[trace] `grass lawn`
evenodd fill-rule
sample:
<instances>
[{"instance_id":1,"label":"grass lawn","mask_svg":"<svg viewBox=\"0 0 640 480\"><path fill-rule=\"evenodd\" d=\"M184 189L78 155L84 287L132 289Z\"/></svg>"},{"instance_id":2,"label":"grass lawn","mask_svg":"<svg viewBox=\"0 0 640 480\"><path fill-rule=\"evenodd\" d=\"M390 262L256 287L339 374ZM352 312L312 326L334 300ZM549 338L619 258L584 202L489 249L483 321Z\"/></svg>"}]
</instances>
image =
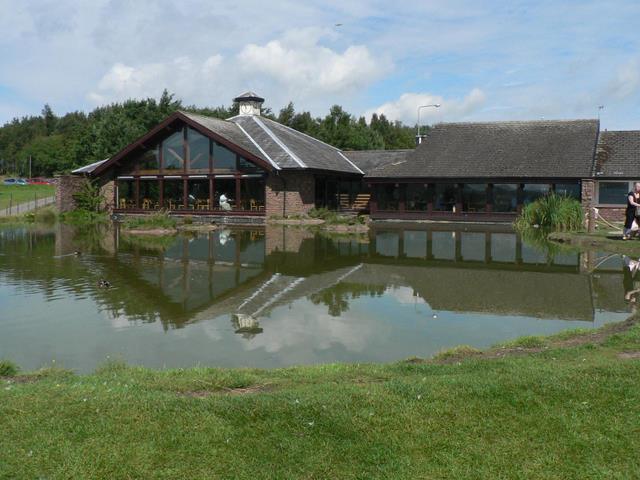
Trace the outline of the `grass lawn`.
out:
<instances>
[{"instance_id":1,"label":"grass lawn","mask_svg":"<svg viewBox=\"0 0 640 480\"><path fill-rule=\"evenodd\" d=\"M34 196L37 195L38 199L54 196L55 194L55 185L23 185L25 186L13 185L9 186L0 184L0 209L8 208L12 197L12 204L15 205L28 202L34 200Z\"/></svg>"},{"instance_id":2,"label":"grass lawn","mask_svg":"<svg viewBox=\"0 0 640 480\"><path fill-rule=\"evenodd\" d=\"M157 371L111 363L91 375L79 376L53 369L0 381L0 478L163 479L577 479L640 479L640 345L640 325L630 321L597 332L522 339L484 353L462 347L433 361L409 361L386 365L329 365L272 370L200 369Z\"/></svg>"}]
</instances>

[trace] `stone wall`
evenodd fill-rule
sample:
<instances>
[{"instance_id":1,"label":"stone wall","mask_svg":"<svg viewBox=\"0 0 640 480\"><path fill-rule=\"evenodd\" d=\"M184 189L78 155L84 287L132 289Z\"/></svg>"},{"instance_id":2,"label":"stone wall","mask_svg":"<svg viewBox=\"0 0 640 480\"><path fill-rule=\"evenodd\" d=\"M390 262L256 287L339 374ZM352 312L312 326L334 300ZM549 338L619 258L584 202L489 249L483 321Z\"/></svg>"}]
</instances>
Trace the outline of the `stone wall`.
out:
<instances>
[{"instance_id":1,"label":"stone wall","mask_svg":"<svg viewBox=\"0 0 640 480\"><path fill-rule=\"evenodd\" d=\"M272 173L267 177L266 186L266 207L265 209L267 217L274 216L283 216L300 215L308 213L315 205L315 180L312 174L305 172L279 172L278 175Z\"/></svg>"},{"instance_id":2,"label":"stone wall","mask_svg":"<svg viewBox=\"0 0 640 480\"><path fill-rule=\"evenodd\" d=\"M115 186L115 180L110 180L102 185L100 191L102 198L103 196L102 209L107 212L111 213L114 207L115 203L115 193L116 195Z\"/></svg>"},{"instance_id":3,"label":"stone wall","mask_svg":"<svg viewBox=\"0 0 640 480\"><path fill-rule=\"evenodd\" d=\"M76 209L76 204L73 195L78 192L86 181L85 177L74 175L66 175L58 177L56 190L56 208L61 213L67 212Z\"/></svg>"},{"instance_id":4,"label":"stone wall","mask_svg":"<svg viewBox=\"0 0 640 480\"><path fill-rule=\"evenodd\" d=\"M87 180L84 176L74 175L59 176L56 191L56 208L61 213L70 211L76 209L76 203L73 196L80 190ZM100 188L100 193L102 197L102 208L108 212L112 211L114 203L115 189L115 183L113 180L105 181Z\"/></svg>"}]
</instances>

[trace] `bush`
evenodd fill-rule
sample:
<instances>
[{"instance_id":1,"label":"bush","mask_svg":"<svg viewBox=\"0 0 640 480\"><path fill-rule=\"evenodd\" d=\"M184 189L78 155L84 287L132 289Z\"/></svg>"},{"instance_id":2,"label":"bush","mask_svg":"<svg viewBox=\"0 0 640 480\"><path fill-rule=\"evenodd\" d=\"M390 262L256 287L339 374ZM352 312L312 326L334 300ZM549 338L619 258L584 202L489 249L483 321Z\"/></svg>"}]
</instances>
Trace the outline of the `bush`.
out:
<instances>
[{"instance_id":1,"label":"bush","mask_svg":"<svg viewBox=\"0 0 640 480\"><path fill-rule=\"evenodd\" d=\"M17 365L7 360L0 360L0 377L10 377L14 376L18 373L19 369Z\"/></svg>"},{"instance_id":2,"label":"bush","mask_svg":"<svg viewBox=\"0 0 640 480\"><path fill-rule=\"evenodd\" d=\"M584 220L582 207L579 201L572 198L554 193L551 193L525 206L522 211L516 222L517 227L523 229L531 227L539 227L547 230L564 231L574 231L582 229Z\"/></svg>"},{"instance_id":3,"label":"bush","mask_svg":"<svg viewBox=\"0 0 640 480\"><path fill-rule=\"evenodd\" d=\"M78 192L73 195L73 196L77 209L96 213L100 212L102 208L103 198L100 191L100 188L95 181L86 180L83 184Z\"/></svg>"}]
</instances>

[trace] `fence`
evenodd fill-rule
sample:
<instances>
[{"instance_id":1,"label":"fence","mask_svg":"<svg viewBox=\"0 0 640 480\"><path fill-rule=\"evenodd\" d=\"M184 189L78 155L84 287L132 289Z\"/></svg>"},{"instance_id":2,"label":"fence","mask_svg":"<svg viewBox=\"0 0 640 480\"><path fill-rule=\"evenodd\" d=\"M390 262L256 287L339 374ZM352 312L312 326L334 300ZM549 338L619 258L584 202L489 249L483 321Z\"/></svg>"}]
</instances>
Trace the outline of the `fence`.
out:
<instances>
[{"instance_id":1,"label":"fence","mask_svg":"<svg viewBox=\"0 0 640 480\"><path fill-rule=\"evenodd\" d=\"M0 209L0 216L11 216L26 213L41 207L55 203L55 196L51 196L42 198L38 198L37 194L34 194L34 199L27 202L18 203L14 203L12 194L11 193L8 207L4 209Z\"/></svg>"}]
</instances>

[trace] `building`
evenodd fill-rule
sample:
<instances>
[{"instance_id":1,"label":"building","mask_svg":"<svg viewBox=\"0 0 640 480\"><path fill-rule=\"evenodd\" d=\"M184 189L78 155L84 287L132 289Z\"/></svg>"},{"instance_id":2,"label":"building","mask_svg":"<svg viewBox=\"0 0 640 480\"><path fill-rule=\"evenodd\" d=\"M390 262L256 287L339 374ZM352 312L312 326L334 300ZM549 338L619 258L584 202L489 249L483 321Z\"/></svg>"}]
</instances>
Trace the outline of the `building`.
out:
<instances>
[{"instance_id":1,"label":"building","mask_svg":"<svg viewBox=\"0 0 640 480\"><path fill-rule=\"evenodd\" d=\"M314 207L351 211L369 211L373 219L433 219L491 221L512 221L524 205L552 191L558 192L581 200L590 218L595 214L619 220L630 183L640 176L640 132L600 132L599 120L489 122L483 123L443 123L434 126L414 150L343 151L260 115L263 99L251 91L234 99L239 106L240 115L224 120L178 111L112 157L75 170L71 176L61 178L57 206L63 211L73 208L73 193L86 177L96 179L102 187L106 207L117 214L154 212L163 209L175 214L263 217L306 214Z\"/></svg>"}]
</instances>

